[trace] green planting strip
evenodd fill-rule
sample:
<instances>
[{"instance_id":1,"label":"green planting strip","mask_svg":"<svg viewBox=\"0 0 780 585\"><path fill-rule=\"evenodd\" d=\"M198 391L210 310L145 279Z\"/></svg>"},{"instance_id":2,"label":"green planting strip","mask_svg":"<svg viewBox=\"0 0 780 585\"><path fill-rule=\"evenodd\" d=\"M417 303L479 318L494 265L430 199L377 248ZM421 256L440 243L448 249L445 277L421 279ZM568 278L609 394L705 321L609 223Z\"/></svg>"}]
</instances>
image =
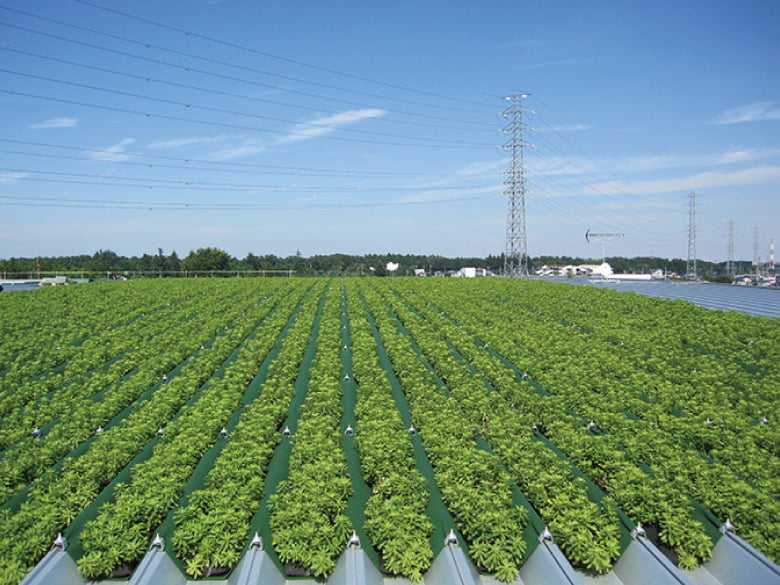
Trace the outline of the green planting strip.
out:
<instances>
[{"instance_id":1,"label":"green planting strip","mask_svg":"<svg viewBox=\"0 0 780 585\"><path fill-rule=\"evenodd\" d=\"M290 439L292 445L287 478L279 483L275 491L268 499L268 524L271 531L273 548L285 566L285 573L324 577L332 572L347 543L351 529L349 518L345 514L351 488L344 454L341 448L339 423L342 417L340 380L338 303L336 293L330 283L326 294L316 342L316 350L309 369L308 391L301 407L296 432Z\"/></svg>"},{"instance_id":2,"label":"green planting strip","mask_svg":"<svg viewBox=\"0 0 780 585\"><path fill-rule=\"evenodd\" d=\"M32 377L1 402L4 416L10 414L9 406L16 410L26 407L25 398L28 404L32 400L50 400L71 386L71 391L82 392L86 389L81 384L97 372L102 372L121 359L137 344L136 340L141 334L150 338L161 333L167 327L165 319L138 324L125 332L122 325L102 331L100 335L89 339L89 345L84 351L72 355L67 351L55 351L58 356L65 362L49 371ZM84 353L90 357L84 358Z\"/></svg>"},{"instance_id":3,"label":"green planting strip","mask_svg":"<svg viewBox=\"0 0 780 585\"><path fill-rule=\"evenodd\" d=\"M178 509L169 513L158 532L165 537L172 535L176 556L172 552L174 548L166 549L182 571L194 576L224 573L235 566L248 541L249 523L262 495L263 481L273 449L280 442L278 423L291 393L286 394L280 384L269 382L269 377L274 375L274 366L280 361L296 360L289 350L288 336L293 327L310 330L308 318L298 318L305 300L301 300L296 310L268 347L267 354L250 384L240 407L225 426L229 437L221 439L207 454L208 463L201 462L184 488L184 497L180 500Z\"/></svg>"},{"instance_id":4,"label":"green planting strip","mask_svg":"<svg viewBox=\"0 0 780 585\"><path fill-rule=\"evenodd\" d=\"M646 484L652 484L657 492L667 494L661 499L655 496L655 503L648 506L650 499L640 505L634 500L630 490L618 489L620 478L625 482L630 469L622 463L618 445L613 438L594 433L583 433L582 423L570 418L561 418L562 406L558 398L527 400L534 398L533 394L520 395L510 386L505 388L502 384L497 387L507 398L532 413L537 411L536 420L542 422L544 427L549 427L548 436L579 465L599 471L600 480L596 482L617 498L618 504L630 507L631 514L649 525L659 521L664 527L661 536L670 542L680 546L681 562L690 567L697 561L708 557L710 551L705 545L701 531L706 527L700 524L698 529L692 523L694 510L687 498L672 497L671 486L660 480L655 481L643 473ZM609 453L601 449L583 452L585 445L601 438L612 445ZM489 337L492 344L495 339L483 332L483 338ZM682 542L677 534L687 534ZM497 376L497 372L486 369L484 370ZM532 405L536 401L540 407ZM589 441L583 442L584 437Z\"/></svg>"},{"instance_id":5,"label":"green planting strip","mask_svg":"<svg viewBox=\"0 0 780 585\"><path fill-rule=\"evenodd\" d=\"M162 439L148 460L136 466L128 483L115 491L113 500L101 507L94 521L88 523L79 535L85 552L77 561L80 571L89 578L103 577L120 564L137 562L145 553L154 531L178 502L183 488L197 464L214 441L219 439L221 428L239 405L249 382L255 375L265 355L259 350L266 340L246 337L220 379L214 380L203 391L199 399L166 428ZM253 327L251 312L245 321L254 333L262 329L261 323Z\"/></svg>"},{"instance_id":6,"label":"green planting strip","mask_svg":"<svg viewBox=\"0 0 780 585\"><path fill-rule=\"evenodd\" d=\"M349 344L342 347L349 355L356 396L354 425L355 435L353 443L360 457L360 474L371 492L365 504L363 529L380 557L380 571L409 578L416 582L432 564L433 552L429 541L434 529L427 512L431 500L424 477L417 469L410 435L395 405L391 386L387 374L380 364L377 344L362 301L353 282L348 281L342 289L342 306L347 309L349 324Z\"/></svg>"},{"instance_id":7,"label":"green planting strip","mask_svg":"<svg viewBox=\"0 0 780 585\"><path fill-rule=\"evenodd\" d=\"M121 424L93 439L90 449L77 458L68 458L60 470L45 475L36 482L17 512L5 518L5 532L0 538L0 555L10 561L9 569L0 582L14 583L47 551L57 532L67 526L103 489L149 439L156 436L155 430L179 410L182 404L201 388L202 382L214 374L215 359L223 362L230 359L224 351L234 351L238 330L232 330L215 344L213 348L189 363L186 369L191 380L176 380L159 389L145 406L132 413ZM196 380L198 385L189 385Z\"/></svg>"},{"instance_id":8,"label":"green planting strip","mask_svg":"<svg viewBox=\"0 0 780 585\"><path fill-rule=\"evenodd\" d=\"M545 526L521 490L526 489L556 536L561 547L572 563L592 571L606 572L620 553L618 524L609 505L595 506L593 502L601 503L604 499L603 493L594 501L567 460L558 461L557 454L546 452L533 442L528 421L514 413L490 384L453 344L457 339L473 361L486 351L479 348L445 317L431 315L427 320L396 293L390 302L410 336L425 348L422 357L447 379L448 387L478 431L477 440L481 448L497 455L505 469L520 486L514 488L515 503L526 507L536 530L526 527L526 541L535 545ZM627 544L631 536L624 529L623 536ZM439 334L435 333L437 323L442 326Z\"/></svg>"},{"instance_id":9,"label":"green planting strip","mask_svg":"<svg viewBox=\"0 0 780 585\"><path fill-rule=\"evenodd\" d=\"M63 424L64 426L52 435L53 430L58 421L54 421L41 429L44 440L29 438L24 447L33 449L27 453L17 450L23 446L8 449L5 453L9 458L0 460L0 469L7 464L14 470L24 469L18 457L28 455L41 461L41 471L59 471L65 462L78 458L86 452L97 437L94 431L95 417L91 416L88 411L82 416L75 410ZM105 432L121 423L128 416L143 406L146 401L155 396L157 391L163 389L163 384L155 374L141 384L148 389L134 401L113 417L103 428ZM0 509L17 510L31 488L37 484L33 483L28 484L19 492L2 505ZM169 372L172 381L198 354L197 352ZM221 331L205 345L209 348L217 338L224 336L225 332ZM79 430L86 431L85 440L76 439L75 435ZM221 376L227 364L226 362L212 375ZM3 488L10 488L9 478L4 476ZM58 433L66 442L55 443ZM199 395L200 390L189 400L188 404ZM11 455L17 455L17 461L10 460ZM84 426L85 421L88 426Z\"/></svg>"},{"instance_id":10,"label":"green planting strip","mask_svg":"<svg viewBox=\"0 0 780 585\"><path fill-rule=\"evenodd\" d=\"M428 515L434 527L430 540L432 550L434 555L438 555L443 547L445 539L450 530L458 531L457 524L444 503L441 492L436 482L433 468L424 448L420 435L414 434L411 438L415 461L417 469L426 480L430 493L430 502L427 507ZM366 317L370 325L372 333L376 341L378 358L382 368L387 375L391 388L394 401L406 429L413 426L413 420L409 405L400 383L393 369L392 362L388 354L372 314L365 298L361 291L361 297L367 313ZM467 550L467 543L463 545Z\"/></svg>"},{"instance_id":11,"label":"green planting strip","mask_svg":"<svg viewBox=\"0 0 780 585\"><path fill-rule=\"evenodd\" d=\"M269 501L279 485L288 478L289 466L289 459L292 447L292 439L283 437L282 433L284 429L289 429L292 437L296 434L301 406L304 402L309 388L309 372L316 349L316 343L326 296L322 293L310 335L302 356L294 358L282 352L271 365L272 370L278 368L279 384L293 384L293 394L286 417L276 430L282 439L275 448L267 469L263 488L262 497L250 522L249 536L256 533L260 535L264 543L264 549L282 574L285 570L284 565L272 545L273 537L269 523ZM292 358L299 362L299 366L294 370L285 367L283 362L289 362ZM292 346L290 351L295 351L296 346ZM250 545L247 541L244 552Z\"/></svg>"},{"instance_id":12,"label":"green planting strip","mask_svg":"<svg viewBox=\"0 0 780 585\"><path fill-rule=\"evenodd\" d=\"M144 365L144 373L130 383L116 388L110 396L98 403L86 398L80 408L72 412L63 423L53 428L51 424L43 429L43 439L36 439L29 437L15 449L8 451L0 461L0 476L4 478L2 494L10 495L24 483L18 483L22 473L28 481L36 477L81 441L91 436L95 430L95 425L100 424L105 431L123 418L122 412L127 413L132 406L125 406L124 410L117 414L117 408L132 404L134 399L136 406L144 401L142 397L139 402L137 392L144 392L144 388L158 388L160 378L155 373L161 364L167 369L189 352L180 350L153 357ZM169 374L172 382L184 364L181 363ZM179 330L180 335L189 337L188 332ZM163 339L163 348L167 341ZM152 391L146 391L146 397Z\"/></svg>"},{"instance_id":13,"label":"green planting strip","mask_svg":"<svg viewBox=\"0 0 780 585\"><path fill-rule=\"evenodd\" d=\"M347 307L344 292L343 279L341 289L341 334L340 359L343 373L350 376L350 380L341 379L341 406L343 412L340 427L342 432L341 443L346 460L347 468L351 483L352 492L347 502L347 512L353 527L360 539L362 548L374 564L379 567L379 557L365 531L364 526L366 517L365 506L371 494L371 490L362 477L360 458L354 443L354 429L356 425L356 417L355 408L357 401L356 386L358 382L355 378L350 348L352 344L349 319L346 312ZM352 426L353 432L348 434L346 429Z\"/></svg>"},{"instance_id":14,"label":"green planting strip","mask_svg":"<svg viewBox=\"0 0 780 585\"><path fill-rule=\"evenodd\" d=\"M364 297L387 348L405 394L409 400L412 413L419 426L424 446L433 463L435 476L443 497L464 538L463 543L468 542L468 554L475 563L504 581L510 581L516 578L525 550L523 532L528 520L524 509L514 505L511 484L505 472L501 471L494 456L477 448L469 423L462 418L454 399L447 397L438 386L436 379L419 357L408 337L401 332L399 321L385 308L385 301L374 294L370 297L364 289Z\"/></svg>"}]
</instances>

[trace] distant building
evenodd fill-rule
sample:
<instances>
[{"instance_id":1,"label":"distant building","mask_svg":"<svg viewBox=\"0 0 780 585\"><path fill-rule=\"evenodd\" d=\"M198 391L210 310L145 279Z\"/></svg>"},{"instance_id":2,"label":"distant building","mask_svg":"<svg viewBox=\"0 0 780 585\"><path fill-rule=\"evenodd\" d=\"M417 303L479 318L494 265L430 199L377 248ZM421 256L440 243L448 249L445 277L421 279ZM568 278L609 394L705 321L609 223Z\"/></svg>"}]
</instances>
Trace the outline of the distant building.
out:
<instances>
[{"instance_id":1,"label":"distant building","mask_svg":"<svg viewBox=\"0 0 780 585\"><path fill-rule=\"evenodd\" d=\"M58 276L54 277L50 277L44 278L39 282L39 286L51 286L66 285L70 283L70 280L65 276Z\"/></svg>"},{"instance_id":2,"label":"distant building","mask_svg":"<svg viewBox=\"0 0 780 585\"><path fill-rule=\"evenodd\" d=\"M488 276L495 276L492 272L484 268L472 267L463 267L458 271L452 274L456 277L463 277L470 278Z\"/></svg>"},{"instance_id":3,"label":"distant building","mask_svg":"<svg viewBox=\"0 0 780 585\"><path fill-rule=\"evenodd\" d=\"M664 278L664 274L662 270L658 269L649 274L616 274L609 263L605 262L599 265L593 264L554 266L545 265L540 269L538 269L534 272L539 276L546 277L561 276L565 277L586 276L615 280L643 280L660 279Z\"/></svg>"}]
</instances>

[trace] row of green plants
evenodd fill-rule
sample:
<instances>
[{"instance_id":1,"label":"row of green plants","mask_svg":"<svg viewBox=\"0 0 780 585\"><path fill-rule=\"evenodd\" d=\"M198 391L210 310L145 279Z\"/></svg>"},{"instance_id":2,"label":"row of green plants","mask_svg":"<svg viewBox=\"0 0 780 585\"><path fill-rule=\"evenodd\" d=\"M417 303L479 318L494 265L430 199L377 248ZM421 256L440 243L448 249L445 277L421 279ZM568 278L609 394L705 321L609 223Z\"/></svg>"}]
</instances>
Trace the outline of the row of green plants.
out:
<instances>
[{"instance_id":1,"label":"row of green plants","mask_svg":"<svg viewBox=\"0 0 780 585\"><path fill-rule=\"evenodd\" d=\"M409 433L395 405L390 381L381 365L374 336L355 282L348 279L344 285L344 302L348 319L349 345L342 350L348 352L354 377L356 397L355 416L355 445L359 453L362 477L371 490L365 509L364 530L381 557L383 569L390 574L403 576L417 582L432 563L433 553L430 542L433 529L426 510L430 500L429 488L425 479L416 467Z\"/></svg>"},{"instance_id":2,"label":"row of green plants","mask_svg":"<svg viewBox=\"0 0 780 585\"><path fill-rule=\"evenodd\" d=\"M604 387L600 382L604 375L601 371L578 366L574 354L583 346L573 342L588 334L572 330L571 324L562 331L548 318L536 319L527 311L510 310L496 311L496 291L487 291L483 298L473 294L468 308L446 299L446 294L437 295L437 301L473 331L480 344L489 341L491 349L530 374L529 379L520 382L528 386L535 382L554 394L547 403L537 399L538 407L525 404L531 396L515 392L517 404L534 413L540 425L544 416L551 435L557 432L556 445L569 440L567 454L584 469L593 466L592 479L605 466L607 456L617 458L617 463L606 465L613 472L619 471L627 479L651 476L655 485L666 482L665 492L687 494L697 499L721 518L738 518L741 534L771 557L776 555L776 540L773 536L772 519L777 517L776 502L764 492L756 489L725 466L705 459L685 442L685 434L671 435L667 429L659 429L653 416L659 413L648 401L627 400L626 396L637 391L623 388L623 392L611 392L616 386ZM688 540L696 541L680 551L680 565L691 566L707 556L707 546L702 536ZM592 442L600 441L610 445L602 449L579 447L577 435L588 420L595 420L606 435L587 433ZM607 483L614 489L624 489L620 480L598 477L604 490ZM566 423L560 418L567 408L583 415ZM632 410L647 407L640 419L625 409L629 402ZM650 500L668 508L669 497L659 497ZM629 502L620 506L629 513L631 494L623 494ZM674 526L685 525L682 513L670 517L680 516ZM627 473L626 465L639 466L637 472ZM648 522L636 513L630 513L634 519ZM661 538L673 531L662 531ZM464 321L466 311L470 318ZM686 503L678 497L681 506Z\"/></svg>"},{"instance_id":3,"label":"row of green plants","mask_svg":"<svg viewBox=\"0 0 780 585\"><path fill-rule=\"evenodd\" d=\"M1 511L4 530L0 538L0 557L7 560L0 573L0 583L16 583L46 552L58 532L64 530L98 495L113 479L158 433L182 408L186 403L197 396L203 384L221 370L256 324L244 319L237 326L222 333L209 348L190 359L178 375L167 384L162 385L144 402L113 427L94 437L84 452L75 457L71 457L32 483L25 499L17 509L6 508ZM282 306L284 300L273 297L265 301L280 306L275 309L273 316L282 319L288 319L298 302L293 296Z\"/></svg>"},{"instance_id":4,"label":"row of green plants","mask_svg":"<svg viewBox=\"0 0 780 585\"><path fill-rule=\"evenodd\" d=\"M157 316L173 302L178 304L183 298L173 292L166 300L159 291L142 291L137 295L135 290L113 291L111 295L100 294L107 289L86 287L66 296L48 291L4 296L3 301L12 296L4 313L19 329L9 336L23 340L28 350L20 353L0 379L0 415L4 415L69 383L76 382L85 375L132 348L136 331L156 327ZM27 327L28 317L32 311L51 311L43 325L32 328ZM71 314L59 319L63 304Z\"/></svg>"},{"instance_id":5,"label":"row of green plants","mask_svg":"<svg viewBox=\"0 0 780 585\"><path fill-rule=\"evenodd\" d=\"M439 376L443 379L477 432L485 438L523 492L553 533L557 542L572 564L592 572L601 573L609 571L620 553L620 530L614 503L603 499L597 503L590 499L587 485L582 476L542 441L535 439L531 423L526 416L512 410L475 367L475 353L484 353L484 348L478 348L465 332L428 307L422 306L413 310L396 296L384 291L383 297ZM471 365L464 357L470 357Z\"/></svg>"},{"instance_id":6,"label":"row of green plants","mask_svg":"<svg viewBox=\"0 0 780 585\"><path fill-rule=\"evenodd\" d=\"M524 352L511 341L513 328L520 326L509 313L493 314L486 325L478 326L479 320L487 318L476 302L472 308L458 307L458 324L468 331L478 331L471 342L460 346L464 353L470 353L473 361L512 407L527 416L527 424L534 425L539 429L604 491L635 521L659 527L660 540L675 550L679 564L685 568L692 568L710 556L712 543L703 526L694 519L694 509L687 496L669 483L627 460L620 442L604 434L591 432L586 427L587 418L583 419L572 410L568 400L539 390L533 375L534 369L519 370L510 363L523 363ZM502 352L510 356L509 363L498 358ZM608 448L597 444L608 443ZM533 327L526 322L523 327ZM490 349L484 347L486 340Z\"/></svg>"},{"instance_id":7,"label":"row of green plants","mask_svg":"<svg viewBox=\"0 0 780 585\"><path fill-rule=\"evenodd\" d=\"M456 401L448 395L433 372L427 367L414 346L380 296L368 286L361 286L368 310L375 322L381 337L381 342L391 361L409 404L412 416L434 470L435 478L443 499L461 534L467 542L470 556L476 564L503 581L512 581L517 575L525 554L526 547L522 532L529 519L527 511L513 502L511 480L496 456L477 446L472 426L464 416Z\"/></svg>"},{"instance_id":8,"label":"row of green plants","mask_svg":"<svg viewBox=\"0 0 780 585\"><path fill-rule=\"evenodd\" d=\"M342 392L341 383L350 383L342 377L350 374L342 372L340 356L341 347L340 296L337 286L331 286L327 292L316 338L316 351L309 369L305 399L299 410L297 425L289 439L292 443L287 478L279 483L268 501L268 521L272 536L272 545L280 560L292 571L301 570L316 577L327 577L334 569L338 558L346 548L353 525L346 514L347 503L352 490L345 457L341 444Z\"/></svg>"},{"instance_id":9,"label":"row of green plants","mask_svg":"<svg viewBox=\"0 0 780 585\"><path fill-rule=\"evenodd\" d=\"M625 439L625 450L636 462L648 465L655 471L674 483L677 488L697 499L722 519L729 518L739 524L742 536L774 559L780 552L780 541L775 535L772 524L780 515L777 503L773 495L778 493L779 476L771 475L771 469L777 469L777 460L740 433L738 423L734 423L737 433L725 432L720 423L684 414L660 413L641 400L631 404L632 413L641 417L643 424L635 424L624 415L626 391L609 394L614 386L600 387L598 394L588 392L583 383L594 387L599 382L584 368L578 368L576 359L568 357L570 380L561 380L561 372L550 367L535 377L544 387L556 387L559 393L566 393L568 404L577 403L581 412L590 419L596 418L602 428ZM715 441L734 441L744 450L746 460L755 462L754 466L729 467L721 462L702 457L701 440L703 436ZM716 387L702 385L700 395L722 392ZM748 428L759 429L766 426L751 420ZM572 356L575 348L565 350L565 356ZM728 417L728 411L723 410L719 416Z\"/></svg>"},{"instance_id":10,"label":"row of green plants","mask_svg":"<svg viewBox=\"0 0 780 585\"><path fill-rule=\"evenodd\" d=\"M138 348L101 373L97 373L80 385L82 396L75 392L59 392L49 399L39 399L20 412L18 416L10 415L2 421L8 425L8 437L16 437L23 432L22 438L11 448L5 450L0 457L0 501L4 501L27 483L37 477L71 450L92 436L98 427L105 429L112 419L150 390L162 382L162 376L174 378L172 370L213 340L214 325L234 322L240 315L240 309L234 309L225 314L203 311L203 318L184 319L184 315L173 315L180 326L170 328L157 337L134 339ZM40 437L33 437L30 430L40 426ZM208 305L225 297L203 301ZM50 423L49 416L61 416Z\"/></svg>"},{"instance_id":11,"label":"row of green plants","mask_svg":"<svg viewBox=\"0 0 780 585\"><path fill-rule=\"evenodd\" d=\"M618 555L616 511L620 510L673 550L679 566L690 569L710 556L714 522L730 519L742 537L773 559L780 557L780 435L778 321L694 308L690 305L570 285L502 279L397 279L344 282L340 304L336 281L320 281L307 297L312 280L215 280L109 283L0 296L4 341L0 349L0 402L5 405L0 424L0 494L12 499L0 508L0 584L17 583L48 550L54 537L79 516L76 527L97 511L96 501L109 501L85 529L74 528L85 551L79 565L91 578L105 575L118 564L137 562L160 523L172 521L175 550L192 577L237 563L264 495L267 465L282 440L292 442L289 474L269 499L272 546L283 561L320 577L330 574L353 529L345 512L355 479L348 476L343 445L353 440L370 496L358 519L387 571L417 580L430 565L429 486L415 467L411 449L424 448L443 499L474 562L506 582L515 578L524 555L527 513L512 496L519 487L549 527L571 563L594 572L606 571ZM284 418L298 416L287 404L304 375L309 387L291 438L283 439ZM344 438L343 390L356 393L352 439ZM242 407L257 384L261 362L269 367L257 400ZM317 345L311 368L300 359L310 342ZM408 407L417 437L400 421ZM215 462L192 473L206 452ZM219 430L229 421L239 421L224 439ZM314 306L328 285L320 318ZM381 358L390 357L394 374L383 371ZM28 435L36 425L44 431L40 440ZM270 347L280 352L269 364Z\"/></svg>"},{"instance_id":12,"label":"row of green plants","mask_svg":"<svg viewBox=\"0 0 780 585\"><path fill-rule=\"evenodd\" d=\"M39 377L34 377L18 384L5 398L17 405L6 413L0 426L0 444L3 448L13 441L19 429L15 422L34 422L41 426L66 411L69 401L97 393L112 381L133 370L138 359L139 352L162 335L185 324L186 321L213 317L215 312L213 304L203 303L202 294L194 298L181 299L124 322L115 328L103 327L76 346L60 348L71 354L61 372L61 384L48 390L45 394L40 394L41 390L50 388L48 382L43 383ZM227 289L218 289L218 302L224 302L233 295ZM113 374L113 378L105 378L109 371Z\"/></svg>"},{"instance_id":13,"label":"row of green plants","mask_svg":"<svg viewBox=\"0 0 780 585\"><path fill-rule=\"evenodd\" d=\"M77 561L80 572L90 580L108 576L113 569L122 564L132 564L140 560L147 549L153 533L179 501L185 484L205 452L222 437L221 431L236 409L263 362L276 343L279 333L290 318L291 310L281 310L272 315L267 327L256 326L240 347L221 377L211 379L198 398L174 420L166 426L164 434L149 459L134 466L128 482L115 486L111 501L102 505L95 518L85 525L79 536L84 552L83 556ZM247 311L250 322L256 323L251 308ZM290 309L294 309L298 299L292 297Z\"/></svg>"},{"instance_id":14,"label":"row of green plants","mask_svg":"<svg viewBox=\"0 0 780 585\"><path fill-rule=\"evenodd\" d=\"M682 302L671 302L634 296L628 298L633 305L613 291L595 291L587 288L566 294L563 302L552 306L548 298L533 290L522 301L528 308L560 321L577 324L593 354L592 363L599 361L605 373L643 389L671 413L683 414L712 423L691 426L687 433L699 449L734 464L748 466L754 459L751 452L742 448L724 453L721 449L738 441L744 445L755 444L758 457L764 449L775 457L780 453L780 429L758 424L762 419L777 420L779 412L774 389L780 381L777 363L778 328L775 320L732 312L711 311ZM771 460L764 457L757 469L767 469ZM629 359L615 360L611 353L628 354ZM613 311L612 319L598 319L605 311ZM777 477L776 469L769 468L767 475ZM668 417L661 423L680 424ZM712 427L719 427L717 433L711 433ZM582 308L596 309L592 314Z\"/></svg>"},{"instance_id":15,"label":"row of green plants","mask_svg":"<svg viewBox=\"0 0 780 585\"><path fill-rule=\"evenodd\" d=\"M25 292L21 295L4 295L1 301L4 315L8 317L0 323L0 332L3 336L3 343L0 347L0 388L4 389L27 380L34 376L41 376L50 370L66 363L72 352L78 353L77 345L94 331L96 326L111 328L122 323L127 315L109 312L102 298L95 298L94 292L81 290L73 292L51 289ZM83 302L85 294L91 302Z\"/></svg>"},{"instance_id":16,"label":"row of green plants","mask_svg":"<svg viewBox=\"0 0 780 585\"><path fill-rule=\"evenodd\" d=\"M186 496L181 507L176 510L173 542L178 558L182 560L189 575L199 577L213 568L231 568L236 565L249 537L250 524L264 493L266 473L275 449L283 438L280 426L286 417L294 394L300 366L310 342L322 291L322 284L310 293L300 308L293 322L285 332L278 352L269 365L258 396L246 409L206 477L203 486Z\"/></svg>"}]
</instances>

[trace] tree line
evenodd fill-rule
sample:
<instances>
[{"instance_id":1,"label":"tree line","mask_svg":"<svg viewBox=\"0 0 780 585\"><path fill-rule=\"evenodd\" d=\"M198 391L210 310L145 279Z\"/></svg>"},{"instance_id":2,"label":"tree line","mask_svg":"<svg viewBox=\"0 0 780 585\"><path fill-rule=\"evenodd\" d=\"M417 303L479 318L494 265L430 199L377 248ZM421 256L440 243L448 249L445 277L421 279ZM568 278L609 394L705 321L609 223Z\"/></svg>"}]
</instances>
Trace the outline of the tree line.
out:
<instances>
[{"instance_id":1,"label":"tree line","mask_svg":"<svg viewBox=\"0 0 780 585\"><path fill-rule=\"evenodd\" d=\"M437 255L411 254L335 254L303 256L300 251L285 257L272 254L257 255L251 252L242 258L237 258L218 248L206 247L191 251L182 259L175 251L166 254L160 247L155 253L138 256L124 256L110 250L99 250L92 255L56 256L31 258L15 257L0 260L0 273L8 277L57 272L81 272L117 275L138 273L172 275L180 273L225 272L285 272L303 276L364 275L387 275L386 265L390 262L398 264L397 275L413 275L415 269L424 269L427 274L447 274L468 266L484 268L496 274L503 273L504 254L481 257L448 257ZM615 272L632 273L647 273L660 268L667 273L686 274L686 261L682 259L669 259L657 257L609 257L605 260L611 264ZM546 265L600 264L600 260L580 257L543 255L530 258L528 264L531 271ZM698 260L701 275L717 277L725 275L725 263L715 263ZM737 273L752 270L749 262L737 263Z\"/></svg>"}]
</instances>

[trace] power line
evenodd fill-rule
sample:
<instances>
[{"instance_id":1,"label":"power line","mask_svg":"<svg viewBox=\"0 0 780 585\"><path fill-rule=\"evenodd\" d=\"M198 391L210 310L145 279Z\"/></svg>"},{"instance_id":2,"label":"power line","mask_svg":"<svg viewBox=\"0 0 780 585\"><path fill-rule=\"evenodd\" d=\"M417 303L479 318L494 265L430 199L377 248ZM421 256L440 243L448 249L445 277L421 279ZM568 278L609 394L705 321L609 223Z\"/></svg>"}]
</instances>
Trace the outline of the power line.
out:
<instances>
[{"instance_id":1,"label":"power line","mask_svg":"<svg viewBox=\"0 0 780 585\"><path fill-rule=\"evenodd\" d=\"M448 204L497 198L499 195L438 199L412 200L389 202L366 202L346 203L308 202L296 205L288 204L226 203L203 203L159 201L138 201L95 199L66 199L50 197L0 195L0 205L7 205L37 207L61 207L119 209L166 209L182 211L199 211L210 210L231 211L254 210L303 210L329 208L366 208L414 206Z\"/></svg>"},{"instance_id":2,"label":"power line","mask_svg":"<svg viewBox=\"0 0 780 585\"><path fill-rule=\"evenodd\" d=\"M281 86L269 84L243 78L232 76L190 66L186 66L98 45L79 40L61 36L3 22L0 22L0 26L15 29L58 40L82 46L171 68L181 72L200 74L222 80L236 82L262 88L276 90L287 93L291 93L302 96L334 102L356 107L377 107L375 105L322 95ZM441 120L463 124L475 124L481 126L485 126L472 121L457 119L429 114L422 114L403 110L393 109L396 113L428 119Z\"/></svg>"},{"instance_id":3,"label":"power line","mask_svg":"<svg viewBox=\"0 0 780 585\"><path fill-rule=\"evenodd\" d=\"M422 95L488 107L488 104L437 93L374 79L312 64L237 44L162 23L110 8L84 0L72 0L91 7L109 12L179 33L229 47L315 70L337 75L348 78L392 88L415 93Z\"/></svg>"},{"instance_id":4,"label":"power line","mask_svg":"<svg viewBox=\"0 0 780 585\"><path fill-rule=\"evenodd\" d=\"M164 104L178 106L187 109L194 109L236 116L291 124L297 127L304 126L313 130L327 130L329 126L312 122L303 122L253 113L230 110L169 99L156 97L138 93L119 90L78 82L69 81L46 76L0 68L0 72L74 87L151 101ZM446 141L431 138L392 134L338 126L337 130L341 131L383 137L434 142L442 142L446 144L457 144L465 146L473 146L474 142ZM263 131L306 137L310 136L303 131L299 132L269 129ZM371 117L378 117L383 110L377 110L377 116Z\"/></svg>"},{"instance_id":5,"label":"power line","mask_svg":"<svg viewBox=\"0 0 780 585\"><path fill-rule=\"evenodd\" d=\"M378 192L417 192L433 190L443 192L481 189L483 185L475 185L431 188L384 186L372 187L329 187L249 184L225 183L176 179L155 179L113 175L109 176L87 173L45 171L34 169L27 169L0 167L0 171L25 175L17 177L17 180L84 184L106 186L131 187L149 189L159 188L209 191L244 192L270 191L281 192L351 192L355 193ZM50 179L26 175L31 173L64 178ZM82 179L100 179L97 181L86 181ZM143 182L140 184L127 181Z\"/></svg>"},{"instance_id":6,"label":"power line","mask_svg":"<svg viewBox=\"0 0 780 585\"><path fill-rule=\"evenodd\" d=\"M268 174L272 174L264 169L273 169L281 172L275 174L306 173L312 176L335 177L447 177L453 173L408 173L385 171L369 171L326 169L311 167L272 165L257 163L247 163L227 161L216 161L202 158L180 157L144 153L124 150L120 153L124 156L188 163L186 166L166 165L102 159L98 158L67 157L45 153L28 153L5 150L4 152L19 154L28 154L34 156L46 156L76 160L117 164L170 168L238 173L256 173L258 169ZM4 142L49 148L98 154L117 155L116 151L97 148L86 148L77 146L44 142L35 142L0 137L0 142ZM496 174L470 174L461 176L474 177L494 177ZM216 165L218 167L202 167L190 165L189 163Z\"/></svg>"},{"instance_id":7,"label":"power line","mask_svg":"<svg viewBox=\"0 0 780 585\"><path fill-rule=\"evenodd\" d=\"M113 69L31 52L8 47L0 46L1 50L35 58L115 75L150 83L156 83L188 90L194 90L215 95L224 96L259 103L263 103L315 112L321 112L322 108L296 104L254 96L239 94L218 89L175 82L170 80L156 78L145 75L141 75ZM441 129L459 130L463 128L438 124L430 124L418 121L407 121L391 118L389 121L395 124L420 126ZM393 109L393 113L426 118L431 116L402 110ZM363 107L370 107L369 104L361 104L353 102L346 103ZM457 121L461 124L467 124L482 125L475 122Z\"/></svg>"},{"instance_id":8,"label":"power line","mask_svg":"<svg viewBox=\"0 0 780 585\"><path fill-rule=\"evenodd\" d=\"M0 92L7 94L53 102L69 104L144 117L199 124L203 125L235 129L253 132L264 132L309 138L313 136L300 132L289 131L254 127L242 125L183 117L142 111L81 101L16 91L0 88ZM347 142L392 146L401 146L429 148L433 146L437 148L473 148L473 144L460 146L446 144L438 145L375 141L334 136L323 134L316 138Z\"/></svg>"},{"instance_id":9,"label":"power line","mask_svg":"<svg viewBox=\"0 0 780 585\"><path fill-rule=\"evenodd\" d=\"M456 175L452 173L413 173L366 171L342 171L272 165L229 163L194 159L180 158L126 151L119 152L103 149L83 148L41 143L31 143L38 146L57 148L67 148L96 155L106 154L106 158L84 156L80 157L48 153L23 151L7 149L0 149L0 153L4 153L42 158L141 167L145 169L166 169L244 174L258 174L288 176L292 173L305 176L337 178L383 177L400 178L464 177L473 178L495 177L495 174L480 174ZM112 159L119 155L126 157L134 157L228 165L239 165L246 168L228 168L164 164ZM31 144L25 141L18 141L0 138L0 142Z\"/></svg>"},{"instance_id":10,"label":"power line","mask_svg":"<svg viewBox=\"0 0 780 585\"><path fill-rule=\"evenodd\" d=\"M150 42L133 39L120 35L109 33L92 28L74 24L28 12L0 5L0 9L21 14L70 28L90 33L150 49L204 61L210 63L278 78L288 81L292 81L326 89L359 94L374 98L387 99L404 103L464 112L472 111L452 106L427 104L422 102L400 98L389 98L385 95L378 94L316 82L305 79L267 71L182 51L160 46ZM189 36L201 37L195 33ZM252 49L244 48L251 52L256 52ZM222 42L213 39L213 42Z\"/></svg>"}]
</instances>

